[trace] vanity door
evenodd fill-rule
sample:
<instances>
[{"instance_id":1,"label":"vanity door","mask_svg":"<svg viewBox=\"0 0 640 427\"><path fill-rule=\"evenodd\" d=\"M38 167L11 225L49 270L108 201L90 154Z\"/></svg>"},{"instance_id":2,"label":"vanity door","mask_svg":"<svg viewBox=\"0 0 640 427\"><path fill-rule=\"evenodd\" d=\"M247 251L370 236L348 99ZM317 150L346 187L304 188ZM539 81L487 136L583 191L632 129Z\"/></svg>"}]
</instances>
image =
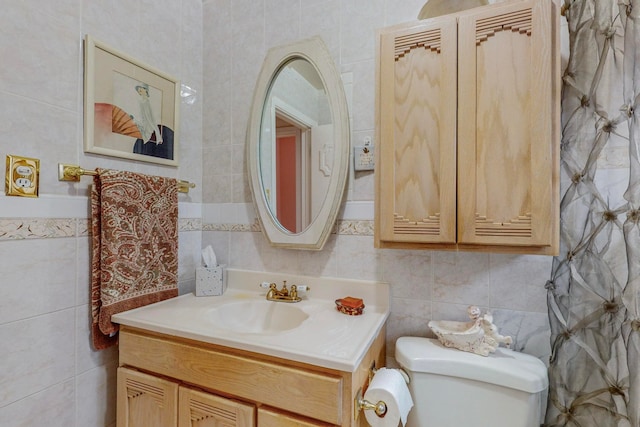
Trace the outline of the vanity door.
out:
<instances>
[{"instance_id":1,"label":"vanity door","mask_svg":"<svg viewBox=\"0 0 640 427\"><path fill-rule=\"evenodd\" d=\"M179 392L179 418L178 427L226 427L230 426L239 427L255 427L255 406L250 404L226 398L181 386Z\"/></svg>"},{"instance_id":2,"label":"vanity door","mask_svg":"<svg viewBox=\"0 0 640 427\"><path fill-rule=\"evenodd\" d=\"M126 368L120 367L118 371L117 378L117 427L176 427L177 421L178 384L174 382Z\"/></svg>"},{"instance_id":3,"label":"vanity door","mask_svg":"<svg viewBox=\"0 0 640 427\"><path fill-rule=\"evenodd\" d=\"M189 388L172 381L126 368L120 367L118 371L117 400L117 427L255 427L255 406L250 404Z\"/></svg>"}]
</instances>

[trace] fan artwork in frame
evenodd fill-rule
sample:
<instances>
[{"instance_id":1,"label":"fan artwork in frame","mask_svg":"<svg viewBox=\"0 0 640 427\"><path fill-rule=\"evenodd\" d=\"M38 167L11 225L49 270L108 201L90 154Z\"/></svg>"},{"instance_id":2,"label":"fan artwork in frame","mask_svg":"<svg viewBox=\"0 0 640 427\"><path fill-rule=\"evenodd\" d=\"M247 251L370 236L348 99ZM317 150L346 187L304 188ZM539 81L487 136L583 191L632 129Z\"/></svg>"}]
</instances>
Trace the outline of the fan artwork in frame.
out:
<instances>
[{"instance_id":1,"label":"fan artwork in frame","mask_svg":"<svg viewBox=\"0 0 640 427\"><path fill-rule=\"evenodd\" d=\"M85 39L85 97L84 101L85 113L85 127L84 148L86 152L175 166L178 166L179 83L176 79L137 61L126 55L110 48L87 35Z\"/></svg>"}]
</instances>

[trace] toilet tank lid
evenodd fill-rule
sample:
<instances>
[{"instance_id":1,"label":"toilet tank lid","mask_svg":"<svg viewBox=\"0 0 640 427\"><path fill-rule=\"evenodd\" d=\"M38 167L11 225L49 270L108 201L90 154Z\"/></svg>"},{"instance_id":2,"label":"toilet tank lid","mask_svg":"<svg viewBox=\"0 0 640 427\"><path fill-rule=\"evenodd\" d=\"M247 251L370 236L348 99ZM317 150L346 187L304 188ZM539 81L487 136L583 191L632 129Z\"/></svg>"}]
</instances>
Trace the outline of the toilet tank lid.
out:
<instances>
[{"instance_id":1,"label":"toilet tank lid","mask_svg":"<svg viewBox=\"0 0 640 427\"><path fill-rule=\"evenodd\" d=\"M487 357L450 348L444 347L438 340L418 337L400 337L396 343L395 358L401 366L411 372L422 372L470 379L532 393L536 393L547 389L548 385L547 368L543 362L536 357L504 348L500 348Z\"/></svg>"}]
</instances>

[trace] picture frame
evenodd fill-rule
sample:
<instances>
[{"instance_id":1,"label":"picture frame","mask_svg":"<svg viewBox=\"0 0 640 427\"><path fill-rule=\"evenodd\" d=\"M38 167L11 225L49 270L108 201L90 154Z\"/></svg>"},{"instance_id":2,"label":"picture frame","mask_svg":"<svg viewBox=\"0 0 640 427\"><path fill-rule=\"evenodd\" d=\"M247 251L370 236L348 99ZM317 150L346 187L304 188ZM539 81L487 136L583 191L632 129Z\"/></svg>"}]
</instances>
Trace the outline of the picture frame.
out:
<instances>
[{"instance_id":1,"label":"picture frame","mask_svg":"<svg viewBox=\"0 0 640 427\"><path fill-rule=\"evenodd\" d=\"M179 122L180 84L177 79L112 48L86 34L84 44L84 152L173 166L179 166Z\"/></svg>"}]
</instances>

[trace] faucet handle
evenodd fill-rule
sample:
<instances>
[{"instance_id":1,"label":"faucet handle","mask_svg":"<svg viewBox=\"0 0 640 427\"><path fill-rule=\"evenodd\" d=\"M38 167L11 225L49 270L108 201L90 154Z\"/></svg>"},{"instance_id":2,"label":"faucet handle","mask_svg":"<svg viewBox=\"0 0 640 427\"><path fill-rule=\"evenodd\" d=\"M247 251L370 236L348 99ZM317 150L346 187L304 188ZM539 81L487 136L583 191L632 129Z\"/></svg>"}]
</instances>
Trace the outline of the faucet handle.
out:
<instances>
[{"instance_id":1,"label":"faucet handle","mask_svg":"<svg viewBox=\"0 0 640 427\"><path fill-rule=\"evenodd\" d=\"M311 289L308 285L304 285L300 284L302 285L296 285L296 288L298 292L307 292L311 290Z\"/></svg>"}]
</instances>

